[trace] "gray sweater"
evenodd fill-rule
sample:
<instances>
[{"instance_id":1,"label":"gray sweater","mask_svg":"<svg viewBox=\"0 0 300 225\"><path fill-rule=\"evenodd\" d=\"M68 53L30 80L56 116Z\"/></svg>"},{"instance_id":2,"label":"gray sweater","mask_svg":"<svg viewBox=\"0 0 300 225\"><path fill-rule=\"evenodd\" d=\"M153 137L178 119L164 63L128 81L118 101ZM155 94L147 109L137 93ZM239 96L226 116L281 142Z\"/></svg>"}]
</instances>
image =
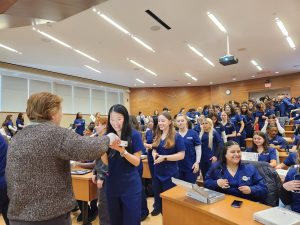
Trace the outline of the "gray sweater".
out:
<instances>
[{"instance_id":1,"label":"gray sweater","mask_svg":"<svg viewBox=\"0 0 300 225\"><path fill-rule=\"evenodd\" d=\"M109 138L105 136L97 138L93 137L80 136L70 130L56 126L50 123L43 123L35 125L29 125L19 132L16 135L12 140L8 150L7 165L6 172L8 187L8 193L10 200L8 218L12 220L35 221L39 221L48 220L59 216L71 211L75 207L75 202L72 189L72 184L70 170L70 160L90 160L97 159L108 150L109 142Z\"/></svg>"}]
</instances>

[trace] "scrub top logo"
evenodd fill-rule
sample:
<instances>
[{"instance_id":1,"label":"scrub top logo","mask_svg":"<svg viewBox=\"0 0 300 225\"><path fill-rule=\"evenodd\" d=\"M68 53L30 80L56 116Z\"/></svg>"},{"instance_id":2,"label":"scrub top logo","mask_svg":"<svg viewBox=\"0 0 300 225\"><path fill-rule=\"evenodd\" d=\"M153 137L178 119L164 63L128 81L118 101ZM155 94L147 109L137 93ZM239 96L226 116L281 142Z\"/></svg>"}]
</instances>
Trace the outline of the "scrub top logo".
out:
<instances>
[{"instance_id":1,"label":"scrub top logo","mask_svg":"<svg viewBox=\"0 0 300 225\"><path fill-rule=\"evenodd\" d=\"M244 176L243 175L242 180L246 182L246 181L250 180L250 177Z\"/></svg>"}]
</instances>

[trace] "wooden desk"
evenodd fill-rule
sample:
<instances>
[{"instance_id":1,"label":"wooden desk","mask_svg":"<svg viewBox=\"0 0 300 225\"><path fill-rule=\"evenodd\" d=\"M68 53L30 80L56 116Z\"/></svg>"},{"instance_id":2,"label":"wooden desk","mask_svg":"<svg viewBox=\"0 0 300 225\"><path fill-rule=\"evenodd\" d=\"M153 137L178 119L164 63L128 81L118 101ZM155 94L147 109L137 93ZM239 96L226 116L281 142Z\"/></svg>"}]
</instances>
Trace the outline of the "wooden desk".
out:
<instances>
[{"instance_id":1,"label":"wooden desk","mask_svg":"<svg viewBox=\"0 0 300 225\"><path fill-rule=\"evenodd\" d=\"M143 164L143 172L142 177L145 178L151 179L151 175L148 163L148 159L144 159L142 160Z\"/></svg>"},{"instance_id":2,"label":"wooden desk","mask_svg":"<svg viewBox=\"0 0 300 225\"><path fill-rule=\"evenodd\" d=\"M293 125L285 125L284 129L286 130L284 131L293 131Z\"/></svg>"},{"instance_id":3,"label":"wooden desk","mask_svg":"<svg viewBox=\"0 0 300 225\"><path fill-rule=\"evenodd\" d=\"M232 196L226 194L225 200L220 201L216 203L210 205L202 203L185 196L185 189L177 186L161 194L163 205L163 225L200 225L198 224L207 225L218 225L231 224L256 225L261 224L253 220L253 213L262 210L270 208L269 206ZM231 207L232 200L239 200L243 201L241 208L235 208Z\"/></svg>"},{"instance_id":4,"label":"wooden desk","mask_svg":"<svg viewBox=\"0 0 300 225\"><path fill-rule=\"evenodd\" d=\"M290 154L288 153L284 151L285 152L278 152L279 154L279 158L281 164L288 156Z\"/></svg>"},{"instance_id":5,"label":"wooden desk","mask_svg":"<svg viewBox=\"0 0 300 225\"><path fill-rule=\"evenodd\" d=\"M83 201L82 216L83 214L83 224L91 224L89 223L88 222L88 202L97 198L97 186L93 183L92 182L92 172L89 173L84 175L72 175L72 182L73 190L75 197L76 200L80 200Z\"/></svg>"}]
</instances>

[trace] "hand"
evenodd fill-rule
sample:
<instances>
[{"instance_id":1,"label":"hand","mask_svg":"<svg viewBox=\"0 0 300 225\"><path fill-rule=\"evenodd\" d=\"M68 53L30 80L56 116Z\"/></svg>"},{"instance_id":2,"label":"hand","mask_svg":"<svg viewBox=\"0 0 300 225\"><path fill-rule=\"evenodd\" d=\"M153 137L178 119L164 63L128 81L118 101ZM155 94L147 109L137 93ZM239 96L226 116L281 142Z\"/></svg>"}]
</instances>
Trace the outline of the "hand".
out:
<instances>
[{"instance_id":1,"label":"hand","mask_svg":"<svg viewBox=\"0 0 300 225\"><path fill-rule=\"evenodd\" d=\"M150 144L144 143L145 148L147 148L147 150L152 149L152 145Z\"/></svg>"},{"instance_id":2,"label":"hand","mask_svg":"<svg viewBox=\"0 0 300 225\"><path fill-rule=\"evenodd\" d=\"M230 188L229 183L227 179L218 179L217 182L218 186L224 189L225 188L229 188L229 186Z\"/></svg>"},{"instance_id":3,"label":"hand","mask_svg":"<svg viewBox=\"0 0 300 225\"><path fill-rule=\"evenodd\" d=\"M193 173L197 173L199 170L199 163L195 162L192 167L193 171Z\"/></svg>"},{"instance_id":4,"label":"hand","mask_svg":"<svg viewBox=\"0 0 300 225\"><path fill-rule=\"evenodd\" d=\"M296 191L300 190L300 181L298 180L292 180L283 184L284 189L286 189L288 191L294 191L298 190Z\"/></svg>"},{"instance_id":5,"label":"hand","mask_svg":"<svg viewBox=\"0 0 300 225\"><path fill-rule=\"evenodd\" d=\"M117 140L121 141L120 140L120 139L116 134L111 132L112 133L107 134L106 137L107 135L110 139L110 144L111 146L113 142Z\"/></svg>"},{"instance_id":6,"label":"hand","mask_svg":"<svg viewBox=\"0 0 300 225\"><path fill-rule=\"evenodd\" d=\"M154 160L158 157L158 153L155 151L153 151L152 154L153 160Z\"/></svg>"},{"instance_id":7,"label":"hand","mask_svg":"<svg viewBox=\"0 0 300 225\"><path fill-rule=\"evenodd\" d=\"M114 141L112 145L110 145L110 148L115 150L119 152L120 154L125 152L126 151L124 147L120 146L119 146L121 142L120 140L116 140L118 141Z\"/></svg>"},{"instance_id":8,"label":"hand","mask_svg":"<svg viewBox=\"0 0 300 225\"><path fill-rule=\"evenodd\" d=\"M165 155L161 155L157 154L158 156L158 158L156 159L154 159L154 164L157 164L162 162L165 161L166 156Z\"/></svg>"},{"instance_id":9,"label":"hand","mask_svg":"<svg viewBox=\"0 0 300 225\"><path fill-rule=\"evenodd\" d=\"M249 186L240 186L238 189L244 194L250 194L251 192L251 190Z\"/></svg>"},{"instance_id":10,"label":"hand","mask_svg":"<svg viewBox=\"0 0 300 225\"><path fill-rule=\"evenodd\" d=\"M97 188L100 189L103 187L103 180L99 179L97 181Z\"/></svg>"},{"instance_id":11,"label":"hand","mask_svg":"<svg viewBox=\"0 0 300 225\"><path fill-rule=\"evenodd\" d=\"M241 133L239 132L238 131L237 136L241 136Z\"/></svg>"},{"instance_id":12,"label":"hand","mask_svg":"<svg viewBox=\"0 0 300 225\"><path fill-rule=\"evenodd\" d=\"M214 156L209 159L213 162L211 163L213 163L217 161L217 158Z\"/></svg>"},{"instance_id":13,"label":"hand","mask_svg":"<svg viewBox=\"0 0 300 225\"><path fill-rule=\"evenodd\" d=\"M96 175L92 175L92 181L94 184L98 184L97 183Z\"/></svg>"}]
</instances>

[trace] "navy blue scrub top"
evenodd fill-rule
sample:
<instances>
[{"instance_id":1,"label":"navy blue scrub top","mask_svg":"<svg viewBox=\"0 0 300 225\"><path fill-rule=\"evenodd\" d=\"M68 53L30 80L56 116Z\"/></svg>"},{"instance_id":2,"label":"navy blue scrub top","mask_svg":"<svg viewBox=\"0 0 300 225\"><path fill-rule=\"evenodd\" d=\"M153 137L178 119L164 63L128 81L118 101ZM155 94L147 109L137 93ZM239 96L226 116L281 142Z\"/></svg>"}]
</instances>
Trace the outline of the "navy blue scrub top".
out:
<instances>
[{"instance_id":1,"label":"navy blue scrub top","mask_svg":"<svg viewBox=\"0 0 300 225\"><path fill-rule=\"evenodd\" d=\"M270 147L267 148L269 149L265 152L261 152L263 153L259 154L258 161L262 161L270 163L271 160L277 160L276 150L274 148ZM246 152L254 152L253 148L248 148L247 147Z\"/></svg>"}]
</instances>

